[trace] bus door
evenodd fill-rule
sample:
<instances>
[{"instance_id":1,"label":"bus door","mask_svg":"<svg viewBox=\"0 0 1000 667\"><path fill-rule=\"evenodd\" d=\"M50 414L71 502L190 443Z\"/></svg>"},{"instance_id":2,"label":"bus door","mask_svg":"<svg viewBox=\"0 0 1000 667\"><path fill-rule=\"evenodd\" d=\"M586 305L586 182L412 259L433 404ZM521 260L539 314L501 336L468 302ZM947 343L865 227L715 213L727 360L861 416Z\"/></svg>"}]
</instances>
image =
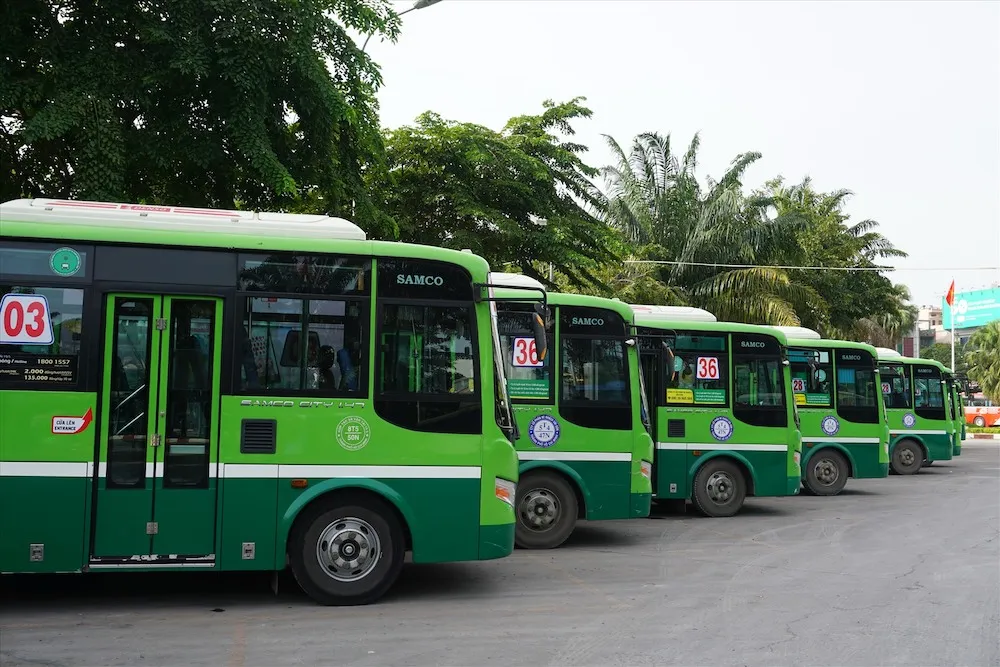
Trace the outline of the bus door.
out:
<instances>
[{"instance_id":1,"label":"bus door","mask_svg":"<svg viewBox=\"0 0 1000 667\"><path fill-rule=\"evenodd\" d=\"M110 294L106 298L101 406L98 414L99 450L94 469L96 496L92 556L107 559L157 556L157 561L204 557L215 552L215 538L222 302L219 298L134 294Z\"/></svg>"}]
</instances>

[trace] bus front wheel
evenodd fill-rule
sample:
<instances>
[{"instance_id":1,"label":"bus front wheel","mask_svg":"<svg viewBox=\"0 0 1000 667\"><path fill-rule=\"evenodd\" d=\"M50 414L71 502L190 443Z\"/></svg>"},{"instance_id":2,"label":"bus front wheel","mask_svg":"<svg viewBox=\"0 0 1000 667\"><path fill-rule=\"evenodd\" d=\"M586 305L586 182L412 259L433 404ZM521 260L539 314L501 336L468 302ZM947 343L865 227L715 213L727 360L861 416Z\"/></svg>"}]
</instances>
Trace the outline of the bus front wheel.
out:
<instances>
[{"instance_id":1,"label":"bus front wheel","mask_svg":"<svg viewBox=\"0 0 1000 667\"><path fill-rule=\"evenodd\" d=\"M714 458L702 465L695 476L692 501L698 511L706 517L728 517L740 512L746 496L747 484L743 472L734 462L721 458Z\"/></svg>"},{"instance_id":2,"label":"bus front wheel","mask_svg":"<svg viewBox=\"0 0 1000 667\"><path fill-rule=\"evenodd\" d=\"M986 427L986 421L984 417L980 416L976 416L973 421L973 424L978 427Z\"/></svg>"},{"instance_id":3,"label":"bus front wheel","mask_svg":"<svg viewBox=\"0 0 1000 667\"><path fill-rule=\"evenodd\" d=\"M898 443L895 447L892 454L890 465L893 473L900 475L912 475L919 471L923 464L925 456L921 446L912 440L905 440Z\"/></svg>"},{"instance_id":4,"label":"bus front wheel","mask_svg":"<svg viewBox=\"0 0 1000 667\"><path fill-rule=\"evenodd\" d=\"M529 471L519 479L516 497L516 517L515 542L520 548L535 549L551 549L560 546L570 535L574 529L579 509L577 498L573 488L561 475L548 471Z\"/></svg>"},{"instance_id":5,"label":"bus front wheel","mask_svg":"<svg viewBox=\"0 0 1000 667\"><path fill-rule=\"evenodd\" d=\"M818 496L834 496L839 494L846 485L848 477L848 464L843 455L831 448L825 448L813 454L809 461L806 471L805 482L805 487L810 494Z\"/></svg>"},{"instance_id":6,"label":"bus front wheel","mask_svg":"<svg viewBox=\"0 0 1000 667\"><path fill-rule=\"evenodd\" d=\"M401 571L405 554L405 540L402 528L392 508L384 501L366 497L349 497L322 502L311 508L297 521L291 542L290 555L291 566L296 581L309 596L323 605L362 605L376 602L394 584Z\"/></svg>"}]
</instances>

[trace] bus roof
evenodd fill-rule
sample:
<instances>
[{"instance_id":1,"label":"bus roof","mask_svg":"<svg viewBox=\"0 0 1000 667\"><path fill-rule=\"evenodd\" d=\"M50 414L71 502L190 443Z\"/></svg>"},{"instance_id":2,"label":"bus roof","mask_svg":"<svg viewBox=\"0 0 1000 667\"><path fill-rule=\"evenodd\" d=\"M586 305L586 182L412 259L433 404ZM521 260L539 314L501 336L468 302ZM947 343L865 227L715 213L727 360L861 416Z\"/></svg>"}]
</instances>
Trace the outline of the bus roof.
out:
<instances>
[{"instance_id":1,"label":"bus roof","mask_svg":"<svg viewBox=\"0 0 1000 667\"><path fill-rule=\"evenodd\" d=\"M783 346L787 346L788 340L784 333L768 326L740 323L711 321L709 322L677 320L669 319L642 311L635 311L635 322L637 326L659 329L693 331L762 334L772 336Z\"/></svg>"},{"instance_id":2,"label":"bus roof","mask_svg":"<svg viewBox=\"0 0 1000 667\"><path fill-rule=\"evenodd\" d=\"M613 311L622 316L629 324L633 323L634 314L630 306L619 300L590 295L555 292L547 292L547 302L551 305L559 305L594 308L601 308ZM489 274L489 282L494 285L505 285L545 289L542 283L528 276L522 274L502 273L497 272ZM534 293L511 290L505 290L501 287L496 289L496 296L500 296L506 299L515 299L519 296L531 295Z\"/></svg>"},{"instance_id":3,"label":"bus roof","mask_svg":"<svg viewBox=\"0 0 1000 667\"><path fill-rule=\"evenodd\" d=\"M714 322L718 321L714 314L706 310L693 307L683 306L641 305L629 304L635 314L643 313L650 322L659 319L671 322Z\"/></svg>"},{"instance_id":4,"label":"bus roof","mask_svg":"<svg viewBox=\"0 0 1000 667\"><path fill-rule=\"evenodd\" d=\"M795 326L773 326L773 328L783 332L790 340L794 339L801 340L821 340L822 336L814 330L805 327Z\"/></svg>"},{"instance_id":5,"label":"bus roof","mask_svg":"<svg viewBox=\"0 0 1000 667\"><path fill-rule=\"evenodd\" d=\"M877 352L878 354L879 360L883 360L898 359L903 358L901 354L897 351L895 349L882 347L876 347Z\"/></svg>"},{"instance_id":6,"label":"bus roof","mask_svg":"<svg viewBox=\"0 0 1000 667\"><path fill-rule=\"evenodd\" d=\"M897 353L896 356L888 356L883 357L880 353L879 362L884 364L899 363L914 365L931 366L935 367L944 373L948 373L948 368L936 360L932 359L907 357Z\"/></svg>"},{"instance_id":7,"label":"bus roof","mask_svg":"<svg viewBox=\"0 0 1000 667\"><path fill-rule=\"evenodd\" d=\"M862 350L877 358L877 349L873 346L869 344L860 342L835 339L825 339L797 338L789 336L787 344L791 347L801 347L821 349L832 349L836 348L847 349Z\"/></svg>"},{"instance_id":8,"label":"bus roof","mask_svg":"<svg viewBox=\"0 0 1000 667\"><path fill-rule=\"evenodd\" d=\"M348 220L328 216L143 205L122 203L58 200L51 199L20 199L0 203L0 237L42 241L102 242L119 244L222 249L255 252L339 253L429 259L457 264L482 277L488 272L488 263L480 256L462 251L399 242L366 240L365 231Z\"/></svg>"}]
</instances>

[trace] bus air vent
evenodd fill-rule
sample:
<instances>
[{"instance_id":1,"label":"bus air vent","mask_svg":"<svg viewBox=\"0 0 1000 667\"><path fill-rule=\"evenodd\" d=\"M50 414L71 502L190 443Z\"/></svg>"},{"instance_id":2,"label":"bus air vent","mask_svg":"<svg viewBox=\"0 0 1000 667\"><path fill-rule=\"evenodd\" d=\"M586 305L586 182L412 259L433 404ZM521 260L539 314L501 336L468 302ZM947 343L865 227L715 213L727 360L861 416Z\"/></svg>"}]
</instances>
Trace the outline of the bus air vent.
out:
<instances>
[{"instance_id":1,"label":"bus air vent","mask_svg":"<svg viewBox=\"0 0 1000 667\"><path fill-rule=\"evenodd\" d=\"M667 424L667 437L672 438L683 438L686 434L686 424L685 420L679 419L670 419Z\"/></svg>"},{"instance_id":2,"label":"bus air vent","mask_svg":"<svg viewBox=\"0 0 1000 667\"><path fill-rule=\"evenodd\" d=\"M241 431L240 452L246 454L273 454L276 450L276 441L277 421L272 419L243 419L241 423Z\"/></svg>"}]
</instances>

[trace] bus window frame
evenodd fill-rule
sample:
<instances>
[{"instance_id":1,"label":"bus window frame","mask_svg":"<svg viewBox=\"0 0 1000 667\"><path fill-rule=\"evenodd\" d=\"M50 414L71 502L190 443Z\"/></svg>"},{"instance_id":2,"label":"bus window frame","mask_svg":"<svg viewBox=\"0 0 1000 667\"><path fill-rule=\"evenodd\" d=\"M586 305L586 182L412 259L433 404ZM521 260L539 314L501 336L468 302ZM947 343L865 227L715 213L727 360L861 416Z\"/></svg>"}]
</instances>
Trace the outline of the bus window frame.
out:
<instances>
[{"instance_id":1,"label":"bus window frame","mask_svg":"<svg viewBox=\"0 0 1000 667\"><path fill-rule=\"evenodd\" d=\"M836 412L845 420L852 423L870 425L878 425L881 421L878 396L881 392L881 381L877 358L866 351L852 348L843 348L837 347L831 357L834 364L834 383ZM872 375L872 380L875 384L874 406L861 408L855 406L841 406L839 371L841 367L871 371ZM871 356L872 366L841 363L839 355L846 351ZM858 416L862 412L870 413L862 417Z\"/></svg>"}]
</instances>

